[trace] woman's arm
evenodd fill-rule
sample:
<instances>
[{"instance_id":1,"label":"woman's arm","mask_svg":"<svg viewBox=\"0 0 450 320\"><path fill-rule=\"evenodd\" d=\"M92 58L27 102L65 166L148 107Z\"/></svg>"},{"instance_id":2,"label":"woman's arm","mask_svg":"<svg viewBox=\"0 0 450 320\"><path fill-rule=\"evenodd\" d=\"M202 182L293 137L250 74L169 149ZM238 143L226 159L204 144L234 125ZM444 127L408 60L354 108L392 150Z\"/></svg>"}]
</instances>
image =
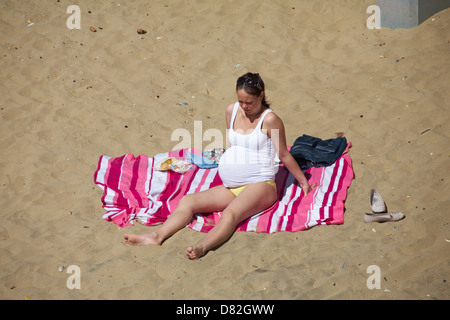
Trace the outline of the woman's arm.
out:
<instances>
[{"instance_id":1,"label":"woman's arm","mask_svg":"<svg viewBox=\"0 0 450 320\"><path fill-rule=\"evenodd\" d=\"M295 178L299 183L306 196L312 189L307 180L305 176L301 170L298 164L287 149L286 142L285 130L284 125L282 121L276 114L272 112L266 116L265 120L263 124L263 129L267 129L268 134L272 141L274 145L276 151L280 160L289 171Z\"/></svg>"},{"instance_id":2,"label":"woman's arm","mask_svg":"<svg viewBox=\"0 0 450 320\"><path fill-rule=\"evenodd\" d=\"M228 149L232 146L231 145L228 139L228 129L230 128L230 124L233 111L234 107L234 104L231 104L227 106L226 111L226 148L224 149Z\"/></svg>"}]
</instances>

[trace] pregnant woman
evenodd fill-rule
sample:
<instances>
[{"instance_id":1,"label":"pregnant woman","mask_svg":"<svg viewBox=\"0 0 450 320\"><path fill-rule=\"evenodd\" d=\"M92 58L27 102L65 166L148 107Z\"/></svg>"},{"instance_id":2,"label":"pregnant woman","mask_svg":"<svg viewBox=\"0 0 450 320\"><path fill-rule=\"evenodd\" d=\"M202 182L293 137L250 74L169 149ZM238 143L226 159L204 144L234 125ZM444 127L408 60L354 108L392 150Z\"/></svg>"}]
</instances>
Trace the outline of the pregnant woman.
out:
<instances>
[{"instance_id":1,"label":"pregnant woman","mask_svg":"<svg viewBox=\"0 0 450 320\"><path fill-rule=\"evenodd\" d=\"M176 209L160 227L151 233L138 235L124 234L125 242L132 245L144 245L151 244L160 245L169 237L187 225L192 219L194 215L199 213L222 212L221 218L215 227L208 232L203 240L197 244L186 249L186 253L189 258L194 260L200 258L210 250L220 245L231 237L239 223L252 216L272 206L277 200L274 159L276 155L299 183L305 195L311 191L311 187L300 168L287 149L285 131L282 120L272 111L266 100L264 83L259 74L247 73L238 79L236 86L237 102L229 105L226 110L226 122L228 130L227 149L220 160L218 170L223 184L201 192L184 196L180 201Z\"/></svg>"}]
</instances>

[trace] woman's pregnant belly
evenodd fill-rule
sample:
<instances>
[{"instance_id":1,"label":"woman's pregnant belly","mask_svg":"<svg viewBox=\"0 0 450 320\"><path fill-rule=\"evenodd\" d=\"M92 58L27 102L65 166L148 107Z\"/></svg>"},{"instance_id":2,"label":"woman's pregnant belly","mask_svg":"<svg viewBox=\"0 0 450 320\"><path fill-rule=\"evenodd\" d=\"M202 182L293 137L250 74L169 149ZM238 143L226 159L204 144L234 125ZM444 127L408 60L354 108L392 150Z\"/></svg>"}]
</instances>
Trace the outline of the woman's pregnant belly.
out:
<instances>
[{"instance_id":1,"label":"woman's pregnant belly","mask_svg":"<svg viewBox=\"0 0 450 320\"><path fill-rule=\"evenodd\" d=\"M252 150L237 146L232 146L231 148L227 149L220 159L218 170L219 170L219 175L225 187L233 188L257 182L270 180L274 180L274 170L273 161L269 156L265 156L264 153L252 152Z\"/></svg>"}]
</instances>

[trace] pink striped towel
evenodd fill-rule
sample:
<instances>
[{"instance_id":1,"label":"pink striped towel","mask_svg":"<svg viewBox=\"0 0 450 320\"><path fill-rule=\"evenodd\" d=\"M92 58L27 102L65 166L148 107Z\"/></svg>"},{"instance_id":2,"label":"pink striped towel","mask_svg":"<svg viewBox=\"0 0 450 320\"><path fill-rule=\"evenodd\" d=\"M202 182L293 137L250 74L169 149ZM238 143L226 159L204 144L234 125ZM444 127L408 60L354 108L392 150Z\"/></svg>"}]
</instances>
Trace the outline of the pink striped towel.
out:
<instances>
[{"instance_id":1,"label":"pink striped towel","mask_svg":"<svg viewBox=\"0 0 450 320\"><path fill-rule=\"evenodd\" d=\"M150 158L144 155L136 157L130 154L115 158L100 156L98 167L94 175L94 182L104 190L102 198L103 208L107 211L102 217L107 221L112 221L119 226L123 227L131 225L135 219L145 225L157 225L164 222L184 195L204 190L222 184L217 168L207 169L201 169L194 165L192 169L184 174L180 174L170 171L166 172L158 171L153 168L155 164L169 156L183 159L186 151L197 152L191 149L183 149L160 154ZM284 166L280 165L277 172L275 180L278 192L278 201L271 207L257 214L238 225L237 231L249 231L271 233L283 231L293 232L307 229L319 225L343 224L344 204L348 189L354 176L350 157L346 152L332 166L308 169L305 174L311 185L317 184L316 188L305 197L297 182ZM201 232L208 232L220 220L221 212L212 212L208 214L196 215L188 227Z\"/></svg>"}]
</instances>

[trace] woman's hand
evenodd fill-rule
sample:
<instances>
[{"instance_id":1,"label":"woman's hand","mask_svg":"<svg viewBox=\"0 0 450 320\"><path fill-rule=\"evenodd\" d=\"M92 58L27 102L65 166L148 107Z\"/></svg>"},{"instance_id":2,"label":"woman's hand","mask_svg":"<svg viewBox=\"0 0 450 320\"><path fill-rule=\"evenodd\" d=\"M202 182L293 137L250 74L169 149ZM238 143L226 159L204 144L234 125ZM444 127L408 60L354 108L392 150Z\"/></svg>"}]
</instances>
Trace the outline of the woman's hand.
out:
<instances>
[{"instance_id":1,"label":"woman's hand","mask_svg":"<svg viewBox=\"0 0 450 320\"><path fill-rule=\"evenodd\" d=\"M273 143L280 160L295 178L299 183L305 195L306 196L315 186L311 187L311 186L303 173L296 160L292 156L288 150L286 145L286 141L285 130L284 125L281 119L274 113L271 113L266 116L266 119L263 124L263 129L268 130L269 135Z\"/></svg>"},{"instance_id":2,"label":"woman's hand","mask_svg":"<svg viewBox=\"0 0 450 320\"><path fill-rule=\"evenodd\" d=\"M301 187L305 195L305 196L310 192L312 191L312 188L309 183L306 183L301 186Z\"/></svg>"}]
</instances>

